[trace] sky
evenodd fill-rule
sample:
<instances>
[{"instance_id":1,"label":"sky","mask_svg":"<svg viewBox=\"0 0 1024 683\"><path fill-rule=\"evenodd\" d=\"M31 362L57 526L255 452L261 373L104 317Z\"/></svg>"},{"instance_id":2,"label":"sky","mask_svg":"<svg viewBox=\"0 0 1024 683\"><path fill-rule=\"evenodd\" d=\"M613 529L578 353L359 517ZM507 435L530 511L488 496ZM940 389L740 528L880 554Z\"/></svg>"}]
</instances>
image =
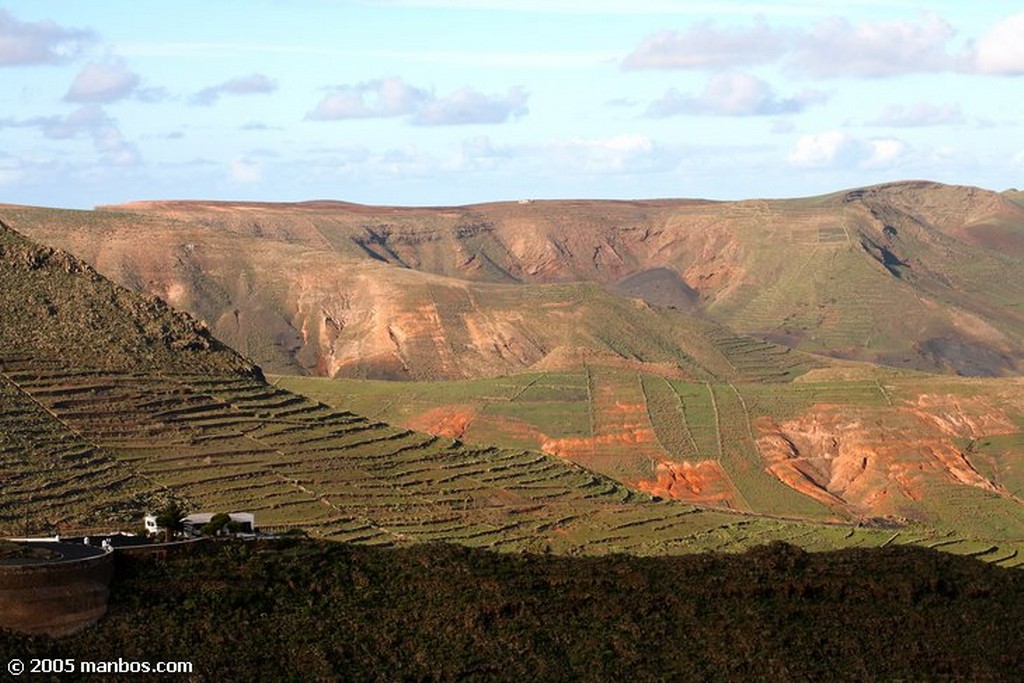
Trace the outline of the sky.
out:
<instances>
[{"instance_id":1,"label":"sky","mask_svg":"<svg viewBox=\"0 0 1024 683\"><path fill-rule=\"evenodd\" d=\"M0 202L76 208L146 199L206 199L284 201L327 199L386 205L452 205L528 198L622 198L693 197L720 199L806 196L899 179L927 179L999 190L1024 186L1024 15L1019 0L932 2L864 0L845 3L637 0L185 0L168 3L0 0Z\"/></svg>"}]
</instances>

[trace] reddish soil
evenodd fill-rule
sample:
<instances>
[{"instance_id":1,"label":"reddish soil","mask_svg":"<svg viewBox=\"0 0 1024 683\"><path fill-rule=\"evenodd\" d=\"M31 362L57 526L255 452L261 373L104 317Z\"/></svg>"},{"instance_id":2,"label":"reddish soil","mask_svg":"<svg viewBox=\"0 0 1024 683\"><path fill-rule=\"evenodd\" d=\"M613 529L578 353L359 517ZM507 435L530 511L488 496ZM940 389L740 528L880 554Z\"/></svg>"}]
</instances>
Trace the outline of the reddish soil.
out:
<instances>
[{"instance_id":1,"label":"reddish soil","mask_svg":"<svg viewBox=\"0 0 1024 683\"><path fill-rule=\"evenodd\" d=\"M637 428L633 430L618 432L595 437L580 437L548 439L543 442L541 447L544 452L570 459L584 461L592 458L603 449L598 446L620 446L653 443L654 439L653 432L648 428Z\"/></svg>"},{"instance_id":2,"label":"reddish soil","mask_svg":"<svg viewBox=\"0 0 1024 683\"><path fill-rule=\"evenodd\" d=\"M968 397L957 396L950 394L921 394L910 405L913 412L922 419L934 423L943 433L956 437L980 438L984 436L1002 435L1016 433L1018 429L1011 419L1000 409L991 404L989 400L982 396Z\"/></svg>"},{"instance_id":3,"label":"reddish soil","mask_svg":"<svg viewBox=\"0 0 1024 683\"><path fill-rule=\"evenodd\" d=\"M440 406L405 421L405 426L411 429L428 433L437 436L441 436L461 440L470 422L476 417L476 407L468 404L456 404Z\"/></svg>"},{"instance_id":4,"label":"reddish soil","mask_svg":"<svg viewBox=\"0 0 1024 683\"><path fill-rule=\"evenodd\" d=\"M649 421L644 404L609 401L607 396L600 395L615 391L610 387L599 388L594 405L602 406L612 403L607 407L602 407L598 416L597 434L592 437L577 437L546 440L541 447L545 452L585 463L592 460L597 456L605 457L609 455L618 456L621 451L628 450L630 456L646 457L652 460L660 460L666 455L657 444L655 435Z\"/></svg>"},{"instance_id":5,"label":"reddish soil","mask_svg":"<svg viewBox=\"0 0 1024 683\"><path fill-rule=\"evenodd\" d=\"M694 463L688 461L676 462L665 460L657 464L654 478L635 481L634 486L653 495L674 499L698 505L736 509L740 507L736 490L720 463L714 460L705 460Z\"/></svg>"},{"instance_id":6,"label":"reddish soil","mask_svg":"<svg viewBox=\"0 0 1024 683\"><path fill-rule=\"evenodd\" d=\"M1018 431L1007 416L981 398L922 395L904 406L882 409L819 404L799 417L778 424L763 416L754 422L760 436L756 442L769 472L794 489L842 511L874 516L899 515L909 508L904 507L928 496L930 485L944 481L971 486L1009 497L1007 490L980 475L953 439L975 438Z\"/></svg>"}]
</instances>

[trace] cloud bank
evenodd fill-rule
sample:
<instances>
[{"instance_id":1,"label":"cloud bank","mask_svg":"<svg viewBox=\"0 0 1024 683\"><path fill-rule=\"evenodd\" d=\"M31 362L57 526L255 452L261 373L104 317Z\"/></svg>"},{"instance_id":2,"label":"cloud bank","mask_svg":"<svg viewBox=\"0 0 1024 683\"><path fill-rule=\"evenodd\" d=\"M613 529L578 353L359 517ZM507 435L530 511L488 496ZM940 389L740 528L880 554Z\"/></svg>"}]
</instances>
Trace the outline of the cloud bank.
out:
<instances>
[{"instance_id":1,"label":"cloud bank","mask_svg":"<svg viewBox=\"0 0 1024 683\"><path fill-rule=\"evenodd\" d=\"M205 88L194 94L190 100L191 105L208 106L215 104L223 95L237 95L268 94L277 90L277 83L266 75L258 73L233 78L216 85Z\"/></svg>"},{"instance_id":2,"label":"cloud bank","mask_svg":"<svg viewBox=\"0 0 1024 683\"><path fill-rule=\"evenodd\" d=\"M488 95L467 87L461 88L444 97L438 97L431 91L410 85L398 76L333 87L307 115L310 120L331 121L351 119L386 118L407 116L413 125L428 126L483 124L498 124L528 114L527 105L528 93L520 86L513 87L504 95Z\"/></svg>"},{"instance_id":3,"label":"cloud bank","mask_svg":"<svg viewBox=\"0 0 1024 683\"><path fill-rule=\"evenodd\" d=\"M653 117L665 117L682 114L705 114L735 116L779 115L798 113L813 105L824 102L828 96L818 91L808 90L791 97L780 97L767 82L742 72L727 72L711 76L702 92L697 95L684 95L674 88L670 89L659 99L651 102L646 113Z\"/></svg>"},{"instance_id":4,"label":"cloud bank","mask_svg":"<svg viewBox=\"0 0 1024 683\"><path fill-rule=\"evenodd\" d=\"M0 66L14 66L61 63L78 55L86 45L94 42L95 36L89 30L64 28L51 21L33 22L22 22L14 18L5 10L0 7Z\"/></svg>"},{"instance_id":5,"label":"cloud bank","mask_svg":"<svg viewBox=\"0 0 1024 683\"><path fill-rule=\"evenodd\" d=\"M775 29L759 17L748 27L722 28L710 22L699 22L684 30L663 30L650 35L621 61L623 69L667 69L714 70L771 63L779 65L794 75L810 78L883 78L922 73L961 72L1008 76L1024 75L1024 13L1014 14L996 23L975 45L955 46L956 29L935 12L921 12L915 19L887 21L867 20L855 23L838 16L827 18L804 29Z\"/></svg>"}]
</instances>

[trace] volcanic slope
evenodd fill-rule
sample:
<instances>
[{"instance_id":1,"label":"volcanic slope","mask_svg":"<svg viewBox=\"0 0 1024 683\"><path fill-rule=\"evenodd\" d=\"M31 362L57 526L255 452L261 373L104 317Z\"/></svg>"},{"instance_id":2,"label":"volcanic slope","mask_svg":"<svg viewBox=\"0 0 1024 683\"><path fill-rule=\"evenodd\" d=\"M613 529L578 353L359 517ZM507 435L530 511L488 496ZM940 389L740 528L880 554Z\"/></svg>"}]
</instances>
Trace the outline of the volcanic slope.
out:
<instances>
[{"instance_id":1,"label":"volcanic slope","mask_svg":"<svg viewBox=\"0 0 1024 683\"><path fill-rule=\"evenodd\" d=\"M41 239L61 241L127 287L148 292L209 321L216 335L259 361L267 371L331 376L421 380L489 376L533 369L579 368L586 362L650 367L654 371L700 380L714 377L785 381L823 363L815 358L769 342L751 339L695 314L618 295L591 281L533 284L474 282L404 267L370 258L351 241L352 253L342 253L299 228L254 236L226 230L200 214L189 219L127 213L9 209L19 226L32 226ZM667 270L657 285L667 291L666 300L687 290ZM49 221L62 229L43 229L37 221ZM143 247L137 239L140 233L148 235Z\"/></svg>"},{"instance_id":2,"label":"volcanic slope","mask_svg":"<svg viewBox=\"0 0 1024 683\"><path fill-rule=\"evenodd\" d=\"M894 540L889 530L792 522L702 509L677 502L661 502L584 468L539 452L469 445L387 425L268 386L255 366L219 343L188 317L110 283L73 256L34 244L0 226L0 282L5 293L0 342L0 455L4 463L0 535L105 531L130 523L160 500L176 499L192 510L252 510L265 528L298 528L333 539L388 545L440 540L501 549L545 549L573 553L674 553L713 549L736 550L773 540L787 540L811 549L881 545ZM904 540L926 543L939 537L924 528Z\"/></svg>"},{"instance_id":3,"label":"volcanic slope","mask_svg":"<svg viewBox=\"0 0 1024 683\"><path fill-rule=\"evenodd\" d=\"M694 316L798 350L927 371L974 375L1018 374L1024 350L1024 210L1016 194L923 182L903 182L796 200L704 201L541 201L438 208L369 207L337 202L282 204L195 202L143 202L78 213L5 206L1 214L25 233L71 250L127 287L156 294L210 322L216 334L274 371L377 378L456 379L562 366L580 349L611 358L673 364L680 355L694 356L694 333L702 337L696 346L714 347L714 335L698 334ZM627 313L608 291L650 303Z\"/></svg>"}]
</instances>

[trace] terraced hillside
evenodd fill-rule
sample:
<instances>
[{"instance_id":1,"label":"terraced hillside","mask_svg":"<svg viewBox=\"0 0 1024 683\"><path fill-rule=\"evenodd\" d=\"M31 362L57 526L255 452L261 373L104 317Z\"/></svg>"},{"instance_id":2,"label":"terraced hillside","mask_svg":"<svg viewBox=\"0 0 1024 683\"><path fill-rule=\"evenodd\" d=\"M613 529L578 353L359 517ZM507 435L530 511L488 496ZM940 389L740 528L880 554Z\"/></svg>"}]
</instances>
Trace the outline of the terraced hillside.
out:
<instances>
[{"instance_id":1,"label":"terraced hillside","mask_svg":"<svg viewBox=\"0 0 1024 683\"><path fill-rule=\"evenodd\" d=\"M56 419L6 377L0 375L0 498L0 535L24 535L43 530L59 530L92 526L109 528L113 525L135 528L139 525L139 510L154 509L168 499L167 491Z\"/></svg>"},{"instance_id":2,"label":"terraced hillside","mask_svg":"<svg viewBox=\"0 0 1024 683\"><path fill-rule=\"evenodd\" d=\"M53 363L44 368L35 360L7 358L0 374L83 440L94 444L121 468L192 509L243 509L255 512L260 524L272 529L299 528L334 540L389 545L441 540L497 549L526 549L589 554L622 551L651 554L740 549L772 540L787 540L812 549L879 545L893 538L891 530L790 522L711 511L675 502L659 502L596 473L539 452L467 445L387 425L328 407L241 376L158 376L122 371L75 371ZM30 531L70 533L109 530L111 524L140 516L148 499L127 497L131 489L116 481L109 488L120 503L116 515L105 515L99 501L70 497L58 498L59 519L39 513ZM7 498L11 521L41 508L37 498ZM49 489L52 475L42 464L29 475ZM925 529L906 539L933 543L944 539ZM20 533L24 525L9 521L0 533Z\"/></svg>"},{"instance_id":3,"label":"terraced hillside","mask_svg":"<svg viewBox=\"0 0 1024 683\"><path fill-rule=\"evenodd\" d=\"M5 463L0 534L106 531L129 524L161 500L176 499L190 509L255 511L260 524L272 528L299 528L327 538L385 545L442 540L492 548L600 554L621 551L650 554L739 549L773 540L785 540L813 549L905 543L937 544L1013 566L1017 547L1011 540L979 547L977 539L943 534L922 525L902 530L785 520L704 509L678 501L661 501L569 461L533 450L477 446L395 427L267 385L255 367L205 334L191 319L112 285L73 257L35 245L4 229L0 275L6 296L0 369L0 455ZM28 327L28 321L46 320L52 305L54 324Z\"/></svg>"},{"instance_id":4,"label":"terraced hillside","mask_svg":"<svg viewBox=\"0 0 1024 683\"><path fill-rule=\"evenodd\" d=\"M919 181L858 189L810 199L725 202L674 200L634 202L559 201L432 208L369 207L337 202L274 204L214 202L142 202L81 213L3 206L0 216L39 240L69 249L121 284L159 296L209 322L215 334L275 372L370 378L458 379L582 365L579 354L689 368L697 347L715 347L721 334L734 334L741 346L749 335L812 353L953 374L1004 375L1019 373L1024 355L1024 211L1014 195ZM698 331L701 316L735 332ZM623 301L623 296L648 302L648 307Z\"/></svg>"},{"instance_id":5,"label":"terraced hillside","mask_svg":"<svg viewBox=\"0 0 1024 683\"><path fill-rule=\"evenodd\" d=\"M958 537L973 537L981 550L1024 539L1024 385L1020 380L950 378L851 365L844 369L819 369L789 384L695 382L604 367L587 367L585 371L519 375L500 379L441 383L395 383L274 376L273 382L330 404L346 405L379 419L466 441L536 449L565 458L657 496L720 509L765 512L793 518L849 520L884 519L895 527L924 525Z\"/></svg>"}]
</instances>

